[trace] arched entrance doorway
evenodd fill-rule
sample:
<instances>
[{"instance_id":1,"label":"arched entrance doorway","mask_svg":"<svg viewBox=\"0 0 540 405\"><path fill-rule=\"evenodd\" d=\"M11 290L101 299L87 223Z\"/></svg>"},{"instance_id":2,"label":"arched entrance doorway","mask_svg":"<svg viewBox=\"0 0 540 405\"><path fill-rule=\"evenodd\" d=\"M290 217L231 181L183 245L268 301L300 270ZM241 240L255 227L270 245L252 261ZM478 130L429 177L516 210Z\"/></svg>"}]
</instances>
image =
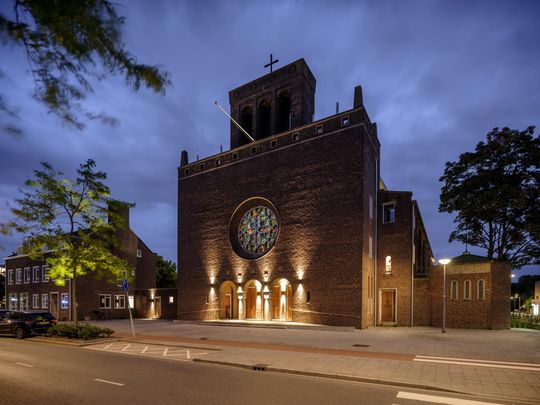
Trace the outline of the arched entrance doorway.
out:
<instances>
[{"instance_id":1,"label":"arched entrance doorway","mask_svg":"<svg viewBox=\"0 0 540 405\"><path fill-rule=\"evenodd\" d=\"M262 284L257 280L251 280L246 283L244 287L245 305L245 319L262 319L263 317L262 289Z\"/></svg>"},{"instance_id":2,"label":"arched entrance doorway","mask_svg":"<svg viewBox=\"0 0 540 405\"><path fill-rule=\"evenodd\" d=\"M226 281L221 284L219 291L219 319L238 319L238 301L237 292L235 284L231 281Z\"/></svg>"},{"instance_id":3,"label":"arched entrance doorway","mask_svg":"<svg viewBox=\"0 0 540 405\"><path fill-rule=\"evenodd\" d=\"M292 321L292 287L289 281L285 278L281 278L274 281L272 285L272 320Z\"/></svg>"}]
</instances>

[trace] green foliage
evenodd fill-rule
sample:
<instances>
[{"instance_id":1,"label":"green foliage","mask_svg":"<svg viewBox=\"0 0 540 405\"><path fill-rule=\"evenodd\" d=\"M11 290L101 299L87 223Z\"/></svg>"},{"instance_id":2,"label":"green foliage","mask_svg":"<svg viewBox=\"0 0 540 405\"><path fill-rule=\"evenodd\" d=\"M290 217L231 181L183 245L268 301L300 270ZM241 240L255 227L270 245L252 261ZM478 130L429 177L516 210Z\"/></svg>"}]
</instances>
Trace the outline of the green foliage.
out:
<instances>
[{"instance_id":1,"label":"green foliage","mask_svg":"<svg viewBox=\"0 0 540 405\"><path fill-rule=\"evenodd\" d=\"M510 261L515 268L520 268L526 264L540 264L540 137L534 135L534 127L529 127L523 131L496 128L487 134L487 142L478 143L474 152L463 153L457 162L447 162L444 173L440 179L444 184L441 191L439 211L458 214L455 219L456 229L450 234L449 241L458 241L485 249L488 257L497 259Z\"/></svg>"},{"instance_id":2,"label":"green foliage","mask_svg":"<svg viewBox=\"0 0 540 405\"><path fill-rule=\"evenodd\" d=\"M48 329L48 334L52 336L57 336L78 339L82 339L86 340L93 339L101 337L110 337L114 332L111 328L101 327L92 324L84 323L75 325L73 324L66 324L60 323Z\"/></svg>"},{"instance_id":3,"label":"green foliage","mask_svg":"<svg viewBox=\"0 0 540 405\"><path fill-rule=\"evenodd\" d=\"M156 273L156 278L157 288L175 288L176 286L177 275L176 268L176 264L170 260L166 260L161 256L157 254Z\"/></svg>"},{"instance_id":4,"label":"green foliage","mask_svg":"<svg viewBox=\"0 0 540 405\"><path fill-rule=\"evenodd\" d=\"M42 169L34 171L34 178L26 181L27 190L22 192L24 197L16 200L18 207L10 209L16 220L0 225L1 230L5 233L15 231L24 234L24 252L37 260L43 259L45 251L50 276L59 285L65 284L65 277L72 279L71 302L76 303L76 278L91 272L96 272L98 276L116 284L117 279L132 274L132 267L117 255L122 251L116 236L126 227L123 218L120 214L121 209L132 204L112 199L109 188L101 181L107 179L104 172L94 170L96 164L92 159L79 166L76 179L72 180L64 178L64 173L55 170L49 163L42 163ZM77 313L73 318L77 323Z\"/></svg>"},{"instance_id":5,"label":"green foliage","mask_svg":"<svg viewBox=\"0 0 540 405\"><path fill-rule=\"evenodd\" d=\"M84 111L79 103L85 98L85 93L93 91L87 76L100 79L107 74L122 74L126 84L137 90L143 85L157 92L163 93L166 86L170 85L168 73L155 66L140 64L125 48L121 38L121 29L125 19L117 15L115 8L108 0L13 0L13 16L0 14L0 39L5 43L10 42L24 47L35 83L35 98L42 102L68 125L81 129L84 127L77 115L83 113L89 118L96 118L111 122L111 118L102 113L97 115ZM0 95L0 111L8 115L14 115ZM14 127L6 125L5 130ZM101 66L102 72L95 70Z\"/></svg>"},{"instance_id":6,"label":"green foliage","mask_svg":"<svg viewBox=\"0 0 540 405\"><path fill-rule=\"evenodd\" d=\"M522 328L540 330L540 316L534 316L513 314L511 321L511 328Z\"/></svg>"}]
</instances>

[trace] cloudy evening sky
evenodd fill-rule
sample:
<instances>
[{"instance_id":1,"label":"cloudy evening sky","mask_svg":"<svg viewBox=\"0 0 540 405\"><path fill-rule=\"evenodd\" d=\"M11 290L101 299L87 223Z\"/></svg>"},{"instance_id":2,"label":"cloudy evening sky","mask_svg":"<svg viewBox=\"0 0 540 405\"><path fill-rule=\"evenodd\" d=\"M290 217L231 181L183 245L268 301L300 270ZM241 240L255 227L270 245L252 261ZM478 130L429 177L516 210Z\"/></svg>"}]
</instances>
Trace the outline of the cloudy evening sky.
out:
<instances>
[{"instance_id":1,"label":"cloudy evening sky","mask_svg":"<svg viewBox=\"0 0 540 405\"><path fill-rule=\"evenodd\" d=\"M228 107L228 91L264 74L270 53L279 59L278 68L303 56L317 79L315 120L334 114L337 101L343 111L352 107L354 85L363 85L365 106L372 121L378 122L383 180L393 190L411 190L418 201L436 258L461 254L465 247L447 240L452 228L452 216L438 213L440 178L446 161L456 161L460 153L471 150L492 128L505 126L521 130L540 122L540 2L534 1L204 1L118 1L117 12L125 17L124 38L127 49L143 63L158 64L170 72L173 85L163 97L146 90L135 92L123 85L122 77L109 77L93 84L95 91L85 101L85 107L96 112L103 111L120 120L115 128L90 121L83 132L64 127L57 117L48 113L45 107L32 99L33 81L22 49L0 44L0 91L19 112L18 124L25 132L20 138L0 133L0 222L9 218L8 206L19 194L18 190L41 161L48 161L68 174L73 174L79 163L93 157L100 170L106 171L114 197L137 203L131 214L131 226L152 250L176 262L176 215L177 169L181 149L187 150L191 159L209 156L229 147L229 122L213 104L214 99ZM0 237L1 257L8 255L17 247L20 237ZM10 16L12 1L2 0L0 11ZM540 275L538 265L525 271ZM472 253L483 254L473 247Z\"/></svg>"}]
</instances>

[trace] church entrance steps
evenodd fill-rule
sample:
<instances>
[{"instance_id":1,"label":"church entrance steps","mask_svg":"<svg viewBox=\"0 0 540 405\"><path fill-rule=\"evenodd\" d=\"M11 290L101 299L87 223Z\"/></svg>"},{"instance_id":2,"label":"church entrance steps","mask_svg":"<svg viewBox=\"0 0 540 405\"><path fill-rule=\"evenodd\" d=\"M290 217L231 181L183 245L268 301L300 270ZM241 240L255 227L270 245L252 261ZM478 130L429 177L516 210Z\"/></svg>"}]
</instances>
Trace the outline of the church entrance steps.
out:
<instances>
[{"instance_id":1,"label":"church entrance steps","mask_svg":"<svg viewBox=\"0 0 540 405\"><path fill-rule=\"evenodd\" d=\"M209 320L198 322L197 325L210 326L220 326L243 327L278 329L297 329L301 330L324 331L355 332L355 328L346 326L333 326L286 321L273 321L251 320Z\"/></svg>"}]
</instances>

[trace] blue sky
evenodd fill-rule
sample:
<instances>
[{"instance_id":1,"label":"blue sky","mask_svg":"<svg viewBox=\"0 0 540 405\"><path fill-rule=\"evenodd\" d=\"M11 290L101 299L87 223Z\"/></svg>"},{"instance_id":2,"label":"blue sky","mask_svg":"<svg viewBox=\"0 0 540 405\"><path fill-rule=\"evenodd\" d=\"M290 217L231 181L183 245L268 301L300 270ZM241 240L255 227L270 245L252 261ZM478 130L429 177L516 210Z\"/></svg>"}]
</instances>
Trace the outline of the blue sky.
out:
<instances>
[{"instance_id":1,"label":"blue sky","mask_svg":"<svg viewBox=\"0 0 540 405\"><path fill-rule=\"evenodd\" d=\"M120 121L115 128L89 121L84 132L67 128L42 105L32 99L33 81L22 49L0 45L0 91L19 112L24 136L16 138L0 133L0 222L8 216L7 204L13 201L24 181L44 159L67 173L73 173L78 164L89 158L95 159L99 169L108 172L108 182L115 197L137 203L131 214L131 227L156 252L176 262L176 171L182 149L188 150L190 158L207 156L229 147L229 123L213 102L228 106L228 91L264 74L270 52L279 60L278 67L304 57L317 79L315 120L333 114L338 101L343 111L351 107L355 85L363 86L364 103L372 121L377 122L381 144L382 177L391 189L412 191L419 204L436 257L460 255L465 247L447 242L452 226L451 215L438 213L439 181L446 161L456 161L460 153L471 150L492 128L507 126L517 130L539 124L540 102L540 3L531 1L256 1L119 1L117 11L126 18L123 41L139 62L162 65L170 73L173 84L162 97L145 90L135 92L124 86L121 76L92 82L95 91L86 98L85 107L95 112L105 111ZM20 242L17 237L0 237L4 257ZM0 3L0 12L10 13L10 1ZM540 275L539 266L525 270Z\"/></svg>"}]
</instances>

